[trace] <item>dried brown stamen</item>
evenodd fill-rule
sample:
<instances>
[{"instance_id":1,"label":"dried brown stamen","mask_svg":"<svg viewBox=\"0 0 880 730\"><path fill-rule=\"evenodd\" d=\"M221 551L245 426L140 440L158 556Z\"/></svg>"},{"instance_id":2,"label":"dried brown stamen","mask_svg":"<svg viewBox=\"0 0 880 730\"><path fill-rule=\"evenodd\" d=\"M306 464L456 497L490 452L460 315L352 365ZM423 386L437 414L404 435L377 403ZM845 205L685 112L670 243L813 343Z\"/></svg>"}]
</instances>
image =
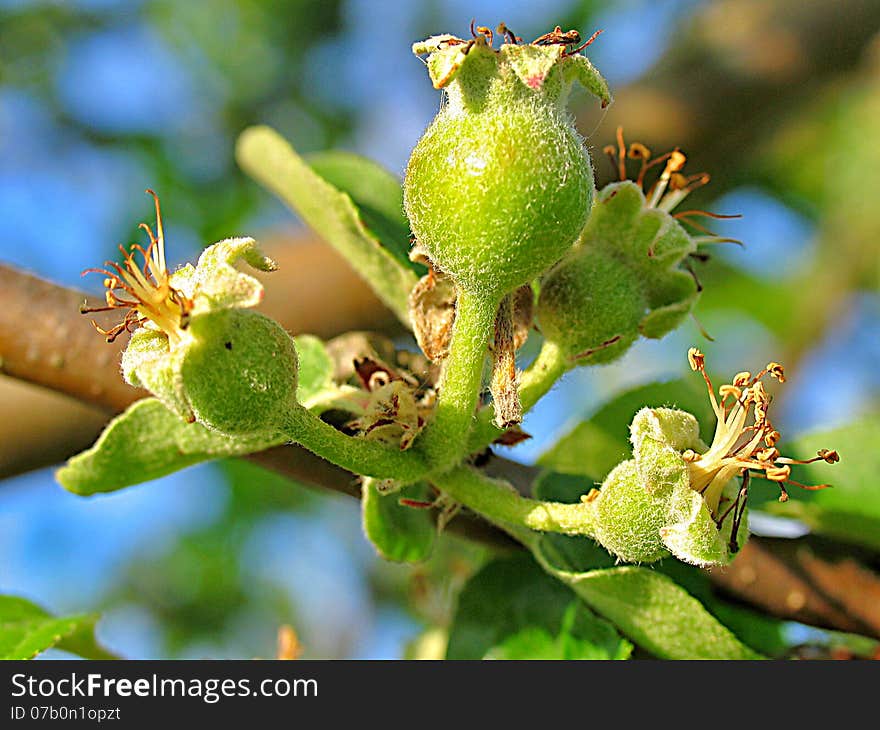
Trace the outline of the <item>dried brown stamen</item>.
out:
<instances>
[{"instance_id":1,"label":"dried brown stamen","mask_svg":"<svg viewBox=\"0 0 880 730\"><path fill-rule=\"evenodd\" d=\"M497 33L504 36L509 44L516 45L522 41L521 37L517 36L507 27L505 23L501 22L496 29Z\"/></svg>"}]
</instances>

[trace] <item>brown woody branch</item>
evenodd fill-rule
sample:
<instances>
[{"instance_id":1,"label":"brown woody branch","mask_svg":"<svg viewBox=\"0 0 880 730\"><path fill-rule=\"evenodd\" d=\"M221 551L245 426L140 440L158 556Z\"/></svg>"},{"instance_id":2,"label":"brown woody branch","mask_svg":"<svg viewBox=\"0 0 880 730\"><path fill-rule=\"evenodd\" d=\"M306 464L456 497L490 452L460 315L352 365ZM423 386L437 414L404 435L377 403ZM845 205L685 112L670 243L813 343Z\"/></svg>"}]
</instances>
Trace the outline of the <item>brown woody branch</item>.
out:
<instances>
[{"instance_id":1,"label":"brown woody branch","mask_svg":"<svg viewBox=\"0 0 880 730\"><path fill-rule=\"evenodd\" d=\"M729 596L763 610L771 615L829 629L858 633L880 639L880 576L877 572L877 557L869 552L814 536L792 539L769 538L753 536L730 566L709 572L713 583Z\"/></svg>"}]
</instances>

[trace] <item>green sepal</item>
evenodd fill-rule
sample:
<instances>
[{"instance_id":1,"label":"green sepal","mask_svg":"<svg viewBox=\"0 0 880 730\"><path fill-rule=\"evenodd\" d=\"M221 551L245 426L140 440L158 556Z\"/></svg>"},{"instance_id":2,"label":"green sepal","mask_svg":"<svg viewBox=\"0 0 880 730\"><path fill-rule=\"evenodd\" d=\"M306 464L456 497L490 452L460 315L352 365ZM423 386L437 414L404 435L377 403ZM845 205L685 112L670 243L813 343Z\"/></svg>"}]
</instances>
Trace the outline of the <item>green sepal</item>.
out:
<instances>
[{"instance_id":1,"label":"green sepal","mask_svg":"<svg viewBox=\"0 0 880 730\"><path fill-rule=\"evenodd\" d=\"M661 528L660 533L663 544L680 560L701 567L706 567L729 564L733 557L730 548L734 520L729 516L724 521L720 529L713 518L702 496L685 485L675 489L669 503L668 524ZM748 536L747 521L747 512L744 508L737 535L736 552L745 542ZM723 496L730 500L736 499L738 488L736 482L732 481L724 488Z\"/></svg>"},{"instance_id":2,"label":"green sepal","mask_svg":"<svg viewBox=\"0 0 880 730\"><path fill-rule=\"evenodd\" d=\"M195 419L184 392L180 374L180 362L184 353L182 349L174 351L170 350L167 336L158 330L147 328L140 328L133 333L122 357L121 367L125 381L131 385L147 389L182 419L190 421Z\"/></svg>"},{"instance_id":3,"label":"green sepal","mask_svg":"<svg viewBox=\"0 0 880 730\"><path fill-rule=\"evenodd\" d=\"M643 191L634 181L626 180L608 184L597 193L595 204L581 238L581 245L598 247L613 253L638 270L653 275L661 274L680 261L687 255L696 251L697 245L677 220L666 211L649 207Z\"/></svg>"},{"instance_id":4,"label":"green sepal","mask_svg":"<svg viewBox=\"0 0 880 730\"><path fill-rule=\"evenodd\" d=\"M418 56L432 53L447 46L449 41L453 41L457 40L456 36L449 34L438 34L421 41L416 42L412 44L412 53Z\"/></svg>"},{"instance_id":5,"label":"green sepal","mask_svg":"<svg viewBox=\"0 0 880 730\"><path fill-rule=\"evenodd\" d=\"M640 449L643 441L646 437L658 440L677 451L684 451L688 449L703 451L707 448L700 436L700 425L696 417L686 411L674 408L660 407L662 408L643 408L636 413L630 425L630 439L636 452Z\"/></svg>"},{"instance_id":6,"label":"green sepal","mask_svg":"<svg viewBox=\"0 0 880 730\"><path fill-rule=\"evenodd\" d=\"M503 44L499 51L501 58L505 59L515 74L526 87L535 91L541 90L551 73L557 65L562 57L564 47L558 44L539 46L529 44L523 45Z\"/></svg>"},{"instance_id":7,"label":"green sepal","mask_svg":"<svg viewBox=\"0 0 880 730\"><path fill-rule=\"evenodd\" d=\"M221 241L206 248L201 255L195 268L194 277L196 300L196 312L226 308L245 308L254 307L262 301L264 290L263 285L255 278L235 268L234 264L241 259L253 268L262 271L269 272L277 269L275 262L263 254L253 238L233 238Z\"/></svg>"},{"instance_id":8,"label":"green sepal","mask_svg":"<svg viewBox=\"0 0 880 730\"><path fill-rule=\"evenodd\" d=\"M430 488L423 483L406 486L390 493L384 493L379 489L375 480L364 478L362 486L362 520L364 533L382 557L395 562L417 563L427 560L433 549L437 533L431 509L422 509L401 504L400 499L409 499L419 502L430 501L432 497Z\"/></svg>"},{"instance_id":9,"label":"green sepal","mask_svg":"<svg viewBox=\"0 0 880 730\"><path fill-rule=\"evenodd\" d=\"M579 54L564 57L563 64L563 73L567 82L577 82L594 95L600 99L603 108L609 105L613 99L607 82L587 57Z\"/></svg>"},{"instance_id":10,"label":"green sepal","mask_svg":"<svg viewBox=\"0 0 880 730\"><path fill-rule=\"evenodd\" d=\"M659 339L679 326L694 308L700 292L694 278L689 274L678 271L670 271L667 276L659 278L650 289L648 297L650 310L639 324L639 330L642 335L651 339Z\"/></svg>"}]
</instances>

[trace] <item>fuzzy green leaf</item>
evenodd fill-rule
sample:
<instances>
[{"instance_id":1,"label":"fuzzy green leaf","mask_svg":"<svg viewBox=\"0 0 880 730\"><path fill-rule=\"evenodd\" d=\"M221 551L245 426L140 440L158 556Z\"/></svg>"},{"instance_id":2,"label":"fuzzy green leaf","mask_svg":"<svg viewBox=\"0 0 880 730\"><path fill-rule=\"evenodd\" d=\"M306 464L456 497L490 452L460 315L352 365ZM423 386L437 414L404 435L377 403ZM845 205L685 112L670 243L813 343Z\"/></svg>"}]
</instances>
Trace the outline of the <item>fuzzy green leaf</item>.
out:
<instances>
[{"instance_id":1,"label":"fuzzy green leaf","mask_svg":"<svg viewBox=\"0 0 880 730\"><path fill-rule=\"evenodd\" d=\"M627 659L632 648L628 641L620 637L611 625L594 615L575 598L569 590L542 571L528 555L519 554L492 561L472 577L461 593L448 644L447 659L479 659L485 657L519 659L580 658L603 659Z\"/></svg>"},{"instance_id":2,"label":"fuzzy green leaf","mask_svg":"<svg viewBox=\"0 0 880 730\"><path fill-rule=\"evenodd\" d=\"M629 439L629 425L635 413L646 404L653 406L674 406L695 415L701 426L703 439L710 438L715 422L703 383L694 377L662 383L657 383L639 387L621 394L605 405L588 420L578 425L540 457L539 464L559 472L583 475L595 481L601 481L615 465L631 456L632 449Z\"/></svg>"},{"instance_id":3,"label":"fuzzy green leaf","mask_svg":"<svg viewBox=\"0 0 880 730\"><path fill-rule=\"evenodd\" d=\"M436 537L437 530L430 510L416 508L400 504L401 498L419 501L429 501L432 493L426 484L411 485L389 494L381 494L372 480L365 480L362 490L362 515L364 532L382 557L388 560L411 563L420 562L428 558L432 551Z\"/></svg>"},{"instance_id":4,"label":"fuzzy green leaf","mask_svg":"<svg viewBox=\"0 0 880 730\"><path fill-rule=\"evenodd\" d=\"M63 487L74 493L85 496L112 491L161 477L197 463L220 457L242 455L283 443L287 440L282 434L273 439L265 437L230 437L210 430L196 423L186 423L155 398L146 398L135 403L109 423L93 447L72 458L56 472L56 478Z\"/></svg>"},{"instance_id":5,"label":"fuzzy green leaf","mask_svg":"<svg viewBox=\"0 0 880 730\"><path fill-rule=\"evenodd\" d=\"M699 601L665 575L650 569L631 566L595 570L579 573L560 570L551 564L543 553L541 540L531 540L532 550L548 571L567 585L595 611L613 623L623 634L658 658L675 659L757 659L761 657L738 640L733 633L714 618Z\"/></svg>"},{"instance_id":6,"label":"fuzzy green leaf","mask_svg":"<svg viewBox=\"0 0 880 730\"><path fill-rule=\"evenodd\" d=\"M666 575L698 600L722 623L733 631L735 635L747 645L765 656L780 657L789 649L793 642L787 639L786 623L768 615L725 600L713 587L707 572L701 569L677 560L666 560L656 565L656 570Z\"/></svg>"},{"instance_id":7,"label":"fuzzy green leaf","mask_svg":"<svg viewBox=\"0 0 880 730\"><path fill-rule=\"evenodd\" d=\"M792 486L790 501L780 504L772 490L751 490L750 507L781 516L798 519L808 525L814 532L880 550L880 426L880 419L874 417L836 429L807 435L788 445L783 441L779 448L787 456L804 459L814 457L819 448L838 449L841 461L832 465L819 461L812 464L794 468L793 479L809 484L831 483L833 487L818 491L804 491Z\"/></svg>"},{"instance_id":8,"label":"fuzzy green leaf","mask_svg":"<svg viewBox=\"0 0 880 730\"><path fill-rule=\"evenodd\" d=\"M326 181L341 191L349 195L357 208L365 225L397 259L401 263L422 276L427 268L409 260L410 230L403 206L403 192L400 179L372 160L353 153L337 150L332 150L308 155L306 160L311 168Z\"/></svg>"},{"instance_id":9,"label":"fuzzy green leaf","mask_svg":"<svg viewBox=\"0 0 880 730\"><path fill-rule=\"evenodd\" d=\"M94 626L98 618L97 614L85 614L59 618L53 616L35 604L20 597L0 595L0 660L29 659L50 648L54 647L88 659L111 659L116 657L97 643L94 634Z\"/></svg>"},{"instance_id":10,"label":"fuzzy green leaf","mask_svg":"<svg viewBox=\"0 0 880 730\"><path fill-rule=\"evenodd\" d=\"M338 189L310 167L280 135L269 127L259 126L246 129L239 138L236 149L237 160L245 171L277 195L330 244L340 251L370 285L379 297L404 323L408 323L408 295L417 280L416 274L382 243L379 233L368 229L363 215L349 194Z\"/></svg>"}]
</instances>

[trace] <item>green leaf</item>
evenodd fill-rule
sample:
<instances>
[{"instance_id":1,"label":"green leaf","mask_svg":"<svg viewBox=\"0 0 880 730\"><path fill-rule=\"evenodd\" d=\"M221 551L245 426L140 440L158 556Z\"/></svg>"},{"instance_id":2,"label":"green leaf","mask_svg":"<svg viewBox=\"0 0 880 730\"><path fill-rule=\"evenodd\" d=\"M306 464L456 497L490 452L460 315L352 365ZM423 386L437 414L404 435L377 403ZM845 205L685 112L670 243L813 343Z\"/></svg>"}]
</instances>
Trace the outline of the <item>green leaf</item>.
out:
<instances>
[{"instance_id":1,"label":"green leaf","mask_svg":"<svg viewBox=\"0 0 880 730\"><path fill-rule=\"evenodd\" d=\"M515 658L562 658L624 659L629 656L632 646L619 636L611 625L595 616L578 601L566 587L543 572L527 554L517 554L492 561L472 577L461 593L449 639L446 659Z\"/></svg>"},{"instance_id":2,"label":"green leaf","mask_svg":"<svg viewBox=\"0 0 880 730\"><path fill-rule=\"evenodd\" d=\"M861 544L880 550L880 448L880 419L871 418L837 429L809 434L787 445L783 443L779 448L787 456L804 459L814 457L820 448L837 449L840 454L840 462L832 465L821 461L794 468L793 478L807 484L831 483L833 487L817 491L805 491L793 486L790 490L791 498L786 504L776 501L777 494L772 489L751 489L750 506L775 515L801 520L815 532L851 543Z\"/></svg>"},{"instance_id":3,"label":"green leaf","mask_svg":"<svg viewBox=\"0 0 880 730\"><path fill-rule=\"evenodd\" d=\"M656 564L656 569L677 583L705 606L707 610L734 633L744 643L765 656L774 657L782 657L789 649L792 643L786 639L786 623L767 614L761 613L723 599L713 587L706 571L678 560L668 559Z\"/></svg>"},{"instance_id":4,"label":"green leaf","mask_svg":"<svg viewBox=\"0 0 880 730\"><path fill-rule=\"evenodd\" d=\"M595 611L610 621L626 636L659 658L674 659L757 659L762 657L738 640L733 633L714 618L701 603L667 576L653 570L632 566L602 569L578 573L556 569L545 557L540 540L531 540L531 548L546 570L571 588Z\"/></svg>"},{"instance_id":5,"label":"green leaf","mask_svg":"<svg viewBox=\"0 0 880 730\"><path fill-rule=\"evenodd\" d=\"M687 378L663 383L655 383L639 387L621 394L605 405L588 420L578 425L539 458L539 463L558 472L583 475L600 483L610 470L620 462L631 457L632 450L629 438L629 425L635 413L647 404L653 407L667 406L680 408L693 414L701 424L702 438L710 440L715 422L703 382L697 378Z\"/></svg>"},{"instance_id":6,"label":"green leaf","mask_svg":"<svg viewBox=\"0 0 880 730\"><path fill-rule=\"evenodd\" d=\"M85 614L59 618L54 617L35 604L23 598L0 594L0 660L29 659L46 650L54 647L88 659L112 659L116 657L98 644L94 635L94 627L98 618L97 614Z\"/></svg>"},{"instance_id":7,"label":"green leaf","mask_svg":"<svg viewBox=\"0 0 880 730\"><path fill-rule=\"evenodd\" d=\"M410 227L404 211L402 185L397 177L372 160L350 152L332 150L308 155L306 160L310 167L326 181L341 191L348 194L357 208L366 228L404 265L420 275L426 272L426 267L410 261Z\"/></svg>"},{"instance_id":8,"label":"green leaf","mask_svg":"<svg viewBox=\"0 0 880 730\"><path fill-rule=\"evenodd\" d=\"M374 481L366 479L362 488L362 515L364 532L383 558L388 560L411 563L421 562L429 557L435 542L437 530L430 510L416 508L400 504L400 499L409 499L417 501L431 501L431 490L426 484L411 485L389 494L381 494Z\"/></svg>"},{"instance_id":9,"label":"green leaf","mask_svg":"<svg viewBox=\"0 0 880 730\"><path fill-rule=\"evenodd\" d=\"M56 478L62 486L70 491L83 496L108 492L161 477L200 462L220 457L241 455L265 449L288 441L282 434L272 440L265 437L230 437L211 431L197 423L187 423L170 411L156 398L146 398L135 403L109 423L93 447L72 458L56 472Z\"/></svg>"},{"instance_id":10,"label":"green leaf","mask_svg":"<svg viewBox=\"0 0 880 730\"><path fill-rule=\"evenodd\" d=\"M565 75L570 80L577 80L582 86L600 99L603 108L612 102L612 97L606 81L595 68L586 56L575 54L565 58Z\"/></svg>"},{"instance_id":11,"label":"green leaf","mask_svg":"<svg viewBox=\"0 0 880 730\"><path fill-rule=\"evenodd\" d=\"M417 280L416 272L399 258L400 244L394 235L385 243L379 238L384 232L368 230L367 221L386 220L380 213L385 209L374 202L367 219L352 198L367 199L360 186L353 195L341 191L309 166L281 136L269 127L259 126L246 129L238 139L236 154L239 163L245 171L287 203L304 221L340 252L364 278L383 302L394 312L401 321L408 324L408 295ZM335 162L335 167L319 160L319 167L333 170L327 174L341 180L340 168L346 163Z\"/></svg>"},{"instance_id":12,"label":"green leaf","mask_svg":"<svg viewBox=\"0 0 880 730\"><path fill-rule=\"evenodd\" d=\"M534 626L527 627L508 637L501 643L487 652L486 658L505 660L583 660L628 659L633 646L619 638L611 625L596 617L577 600L572 600L565 612L559 634L553 635L545 628ZM609 657L609 645L617 653Z\"/></svg>"}]
</instances>

